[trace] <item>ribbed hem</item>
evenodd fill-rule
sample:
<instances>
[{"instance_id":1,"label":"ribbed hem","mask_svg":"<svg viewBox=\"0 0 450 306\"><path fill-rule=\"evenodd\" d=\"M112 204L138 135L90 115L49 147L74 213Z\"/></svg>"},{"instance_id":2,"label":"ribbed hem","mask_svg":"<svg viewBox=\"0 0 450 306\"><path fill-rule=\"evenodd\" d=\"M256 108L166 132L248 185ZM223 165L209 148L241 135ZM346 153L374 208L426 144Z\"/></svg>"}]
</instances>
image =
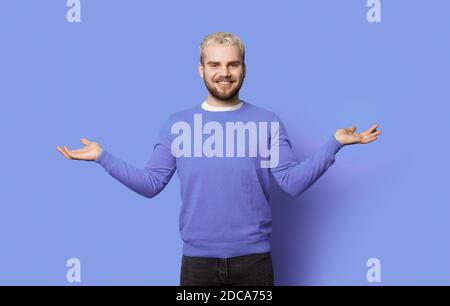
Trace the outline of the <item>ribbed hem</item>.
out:
<instances>
[{"instance_id":1,"label":"ribbed hem","mask_svg":"<svg viewBox=\"0 0 450 306\"><path fill-rule=\"evenodd\" d=\"M114 159L108 151L104 149L103 148L101 153L94 162L98 163L99 164L105 168L109 166Z\"/></svg>"},{"instance_id":2,"label":"ribbed hem","mask_svg":"<svg viewBox=\"0 0 450 306\"><path fill-rule=\"evenodd\" d=\"M334 154L336 154L344 145L336 139L336 138L333 133L332 137L330 137L326 145L328 150Z\"/></svg>"},{"instance_id":3,"label":"ribbed hem","mask_svg":"<svg viewBox=\"0 0 450 306\"><path fill-rule=\"evenodd\" d=\"M185 242L183 246L183 255L187 256L202 257L228 258L247 255L252 254L269 252L271 248L269 240L261 240L259 241L246 242L226 243L189 243Z\"/></svg>"}]
</instances>

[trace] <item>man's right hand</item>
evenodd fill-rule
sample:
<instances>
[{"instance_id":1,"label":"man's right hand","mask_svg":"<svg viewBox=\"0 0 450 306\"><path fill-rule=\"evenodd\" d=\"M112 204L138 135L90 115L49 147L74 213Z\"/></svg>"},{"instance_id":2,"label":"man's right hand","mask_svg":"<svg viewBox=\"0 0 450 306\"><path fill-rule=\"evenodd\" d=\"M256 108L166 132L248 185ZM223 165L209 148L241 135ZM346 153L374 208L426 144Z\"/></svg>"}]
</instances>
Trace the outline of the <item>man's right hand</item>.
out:
<instances>
[{"instance_id":1,"label":"man's right hand","mask_svg":"<svg viewBox=\"0 0 450 306\"><path fill-rule=\"evenodd\" d=\"M100 155L102 151L101 146L97 143L89 140L85 138L81 138L80 141L84 146L82 148L74 150L70 150L65 146L62 148L58 146L56 148L62 155L68 159L79 160L93 161L97 159Z\"/></svg>"}]
</instances>

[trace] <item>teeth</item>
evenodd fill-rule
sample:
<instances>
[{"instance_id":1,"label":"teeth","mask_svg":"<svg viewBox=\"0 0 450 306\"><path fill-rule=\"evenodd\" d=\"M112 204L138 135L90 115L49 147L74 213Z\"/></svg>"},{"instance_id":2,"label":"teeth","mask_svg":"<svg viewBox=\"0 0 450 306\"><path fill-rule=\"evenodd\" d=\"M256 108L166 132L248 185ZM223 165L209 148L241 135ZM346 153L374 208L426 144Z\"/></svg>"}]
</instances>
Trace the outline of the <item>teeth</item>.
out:
<instances>
[{"instance_id":1,"label":"teeth","mask_svg":"<svg viewBox=\"0 0 450 306\"><path fill-rule=\"evenodd\" d=\"M219 84L223 84L224 85L232 83L230 82L219 82Z\"/></svg>"}]
</instances>

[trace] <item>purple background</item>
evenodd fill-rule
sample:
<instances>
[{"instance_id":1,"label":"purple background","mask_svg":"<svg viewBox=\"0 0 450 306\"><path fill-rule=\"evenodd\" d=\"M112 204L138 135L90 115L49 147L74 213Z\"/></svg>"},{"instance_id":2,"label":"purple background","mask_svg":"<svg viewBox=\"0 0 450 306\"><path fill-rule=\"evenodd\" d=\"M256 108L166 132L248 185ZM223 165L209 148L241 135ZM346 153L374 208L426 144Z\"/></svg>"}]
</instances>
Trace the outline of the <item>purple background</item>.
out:
<instances>
[{"instance_id":1,"label":"purple background","mask_svg":"<svg viewBox=\"0 0 450 306\"><path fill-rule=\"evenodd\" d=\"M450 248L448 234L450 230L449 146L448 142L449 106L450 2L446 0L422 1L382 1L382 22L370 24L366 19L366 0L252 1L130 1L82 0L82 23L73 25L66 21L66 1L5 0L0 3L0 126L1 130L0 257L0 284L66 284L67 259L74 257L81 259L83 285L118 284L178 285L182 246L178 230L178 215L180 206L179 183L176 175L158 198L146 199L122 186L95 163L67 161L55 149L56 145L80 146L79 139L85 137L99 142L112 153L135 165L144 166L160 127L169 114L202 102L206 96L204 86L197 72L199 43L204 36L216 31L230 31L240 36L246 44L248 73L240 96L245 100L276 112L284 121L299 159L307 158L338 128L356 125L359 132L378 122L383 133L376 142L366 145L345 146L337 155L335 164L308 190L298 198L290 198L277 188L273 189L273 253L276 283L280 285L366 285L367 259L380 258L382 266L382 284L450 284Z\"/></svg>"}]
</instances>

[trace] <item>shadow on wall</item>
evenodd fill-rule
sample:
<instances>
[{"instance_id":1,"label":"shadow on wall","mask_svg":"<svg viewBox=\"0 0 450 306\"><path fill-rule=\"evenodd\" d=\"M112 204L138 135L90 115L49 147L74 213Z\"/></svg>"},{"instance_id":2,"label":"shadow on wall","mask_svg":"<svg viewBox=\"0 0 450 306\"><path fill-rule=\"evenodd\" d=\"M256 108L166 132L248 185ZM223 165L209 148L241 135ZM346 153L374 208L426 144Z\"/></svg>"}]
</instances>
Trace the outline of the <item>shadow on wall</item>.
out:
<instances>
[{"instance_id":1,"label":"shadow on wall","mask_svg":"<svg viewBox=\"0 0 450 306\"><path fill-rule=\"evenodd\" d=\"M336 210L340 208L333 202L333 196L339 191L330 172L337 162L342 150L336 156L336 161L312 186L297 197L288 196L273 180L272 184L270 204L272 211L272 233L271 237L272 251L275 279L275 285L308 285L312 284L325 249L327 228L327 221L336 216ZM303 161L310 156L296 155L299 161ZM306 148L314 147L303 143L301 147ZM304 152L314 152L314 149L309 149Z\"/></svg>"}]
</instances>

